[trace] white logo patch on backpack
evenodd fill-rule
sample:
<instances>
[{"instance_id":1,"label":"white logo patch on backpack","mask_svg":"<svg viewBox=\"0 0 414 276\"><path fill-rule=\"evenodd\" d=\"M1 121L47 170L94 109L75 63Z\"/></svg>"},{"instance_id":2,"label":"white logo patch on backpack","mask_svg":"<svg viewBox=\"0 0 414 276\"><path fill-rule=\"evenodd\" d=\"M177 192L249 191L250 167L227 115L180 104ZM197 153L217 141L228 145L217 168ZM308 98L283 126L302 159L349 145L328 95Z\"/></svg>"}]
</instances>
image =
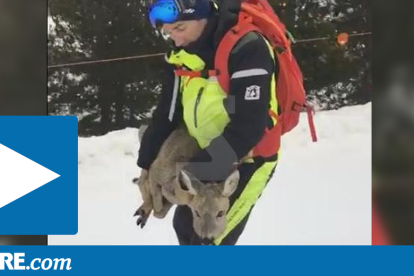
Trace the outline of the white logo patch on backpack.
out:
<instances>
[{"instance_id":1,"label":"white logo patch on backpack","mask_svg":"<svg viewBox=\"0 0 414 276\"><path fill-rule=\"evenodd\" d=\"M260 99L260 86L254 85L247 87L245 94L245 100L256 100Z\"/></svg>"}]
</instances>

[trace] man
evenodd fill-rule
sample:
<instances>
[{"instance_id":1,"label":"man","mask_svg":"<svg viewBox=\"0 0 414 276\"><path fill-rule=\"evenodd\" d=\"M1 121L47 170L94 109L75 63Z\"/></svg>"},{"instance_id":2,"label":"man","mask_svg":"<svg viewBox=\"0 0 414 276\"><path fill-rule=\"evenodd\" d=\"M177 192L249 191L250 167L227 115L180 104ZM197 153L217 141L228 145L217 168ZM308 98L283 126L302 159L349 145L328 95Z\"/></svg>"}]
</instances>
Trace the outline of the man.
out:
<instances>
[{"instance_id":1,"label":"man","mask_svg":"<svg viewBox=\"0 0 414 276\"><path fill-rule=\"evenodd\" d=\"M273 128L276 122L269 114L269 107L277 114L278 105L274 95L276 65L273 53L266 40L258 33L250 32L243 37L231 51L229 62L230 85L227 93L222 90L215 77L206 75L199 77L181 75L173 70L179 68L183 72L206 72L214 69L215 52L218 44L224 35L236 22L223 19L224 7L220 9L220 15L214 3L207 0L157 0L149 7L149 17L154 27L170 42L173 49L167 56L167 69L159 102L153 116L153 121L145 133L139 151L138 166L147 171L158 153L163 142L180 123L185 123L190 134L195 138L202 149L184 169L202 182L215 181L223 181L234 169L235 164L239 164L240 179L237 190L230 198L230 208L227 214L228 225L224 234L213 242L217 245L234 245L243 231L253 207L273 173L278 159L278 153L266 158L259 156L245 158L259 142L268 128ZM193 230L191 210L185 206L178 206L175 212L173 223L180 245L203 243Z\"/></svg>"}]
</instances>

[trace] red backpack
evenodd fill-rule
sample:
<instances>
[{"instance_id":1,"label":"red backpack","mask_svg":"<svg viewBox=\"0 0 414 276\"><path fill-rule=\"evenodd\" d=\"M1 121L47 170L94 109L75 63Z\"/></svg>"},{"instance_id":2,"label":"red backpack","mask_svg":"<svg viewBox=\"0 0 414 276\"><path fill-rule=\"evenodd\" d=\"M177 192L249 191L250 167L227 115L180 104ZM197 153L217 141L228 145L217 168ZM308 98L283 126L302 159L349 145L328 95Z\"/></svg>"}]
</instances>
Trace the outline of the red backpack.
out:
<instances>
[{"instance_id":1,"label":"red backpack","mask_svg":"<svg viewBox=\"0 0 414 276\"><path fill-rule=\"evenodd\" d=\"M301 71L291 50L291 42L287 39L285 27L266 0L245 0L242 1L237 24L228 31L221 40L218 46L215 57L215 70L208 75L216 75L220 86L224 91L228 92L229 88L230 78L228 68L228 63L231 51L239 40L247 33L253 31L260 33L268 40L273 48L279 64L279 71L276 81L276 97L281 111L279 116L269 109L269 115L277 120L276 126L270 129L266 129L265 134L257 145L253 148L253 156L258 156L269 157L277 153L279 149L281 136L294 128L299 122L300 113L305 106L307 108L308 116L308 120L311 132L312 139L315 143L317 138L312 116L312 110L310 106L306 104L306 98L302 75ZM176 70L176 75L191 75L195 76L200 75L200 72L195 72L189 73L188 71Z\"/></svg>"},{"instance_id":2,"label":"red backpack","mask_svg":"<svg viewBox=\"0 0 414 276\"><path fill-rule=\"evenodd\" d=\"M303 86L303 79L301 71L291 51L291 42L287 39L285 27L266 0L250 0L242 2L237 25L227 32L219 44L215 58L215 68L219 73L217 77L220 85L224 91L229 91L229 79L228 62L230 53L238 41L248 32L253 31L260 33L268 40L273 48L279 64L279 73L276 79L276 95L281 112L278 116L269 109L269 115L273 117L277 116L277 122L276 127L266 130L266 134L254 149L252 154L266 157L275 154L279 148L279 144L280 136L290 131L298 124L301 111L303 107L307 107L309 123L313 141L317 140L310 106L306 105L306 99L305 90Z\"/></svg>"}]
</instances>

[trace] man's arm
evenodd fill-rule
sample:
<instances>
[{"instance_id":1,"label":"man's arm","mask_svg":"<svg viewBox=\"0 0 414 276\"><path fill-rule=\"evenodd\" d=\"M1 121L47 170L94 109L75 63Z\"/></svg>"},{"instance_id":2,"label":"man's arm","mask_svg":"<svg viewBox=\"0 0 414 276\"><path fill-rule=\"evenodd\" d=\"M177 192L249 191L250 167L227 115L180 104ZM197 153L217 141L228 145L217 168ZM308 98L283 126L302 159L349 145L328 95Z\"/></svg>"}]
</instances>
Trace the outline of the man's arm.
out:
<instances>
[{"instance_id":1,"label":"man's arm","mask_svg":"<svg viewBox=\"0 0 414 276\"><path fill-rule=\"evenodd\" d=\"M259 34L253 33L249 33L235 46L230 57L229 70L231 78L229 95L225 102L226 108L231 120L220 136L214 139L208 147L198 153L185 168L199 179L203 181L220 181L225 179L234 167L234 163L239 161L242 158L259 142L263 135L266 128L270 122L268 114L271 86L271 78L275 71L275 65L265 41Z\"/></svg>"},{"instance_id":2,"label":"man's arm","mask_svg":"<svg viewBox=\"0 0 414 276\"><path fill-rule=\"evenodd\" d=\"M182 109L179 92L179 80L175 77L171 66L168 65L165 71L164 80L161 93L156 109L153 114L152 122L148 127L143 136L140 146L137 165L143 169L148 170L153 161L155 160L161 147L165 140L170 134L179 124L182 120Z\"/></svg>"}]
</instances>

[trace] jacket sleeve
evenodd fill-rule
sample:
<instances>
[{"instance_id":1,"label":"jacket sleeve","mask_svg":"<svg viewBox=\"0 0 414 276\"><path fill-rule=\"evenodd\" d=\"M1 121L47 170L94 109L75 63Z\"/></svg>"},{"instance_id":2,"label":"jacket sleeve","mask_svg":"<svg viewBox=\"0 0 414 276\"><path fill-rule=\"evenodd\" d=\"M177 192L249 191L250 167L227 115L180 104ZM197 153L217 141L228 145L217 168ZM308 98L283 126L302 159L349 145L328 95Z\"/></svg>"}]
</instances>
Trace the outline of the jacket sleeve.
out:
<instances>
[{"instance_id":1,"label":"jacket sleeve","mask_svg":"<svg viewBox=\"0 0 414 276\"><path fill-rule=\"evenodd\" d=\"M179 90L179 78L175 77L171 66L169 64L165 71L161 94L160 94L157 106L153 114L152 121L143 135L139 150L137 165L143 169L148 169L157 156L165 140L178 125L182 120L182 109Z\"/></svg>"},{"instance_id":2,"label":"jacket sleeve","mask_svg":"<svg viewBox=\"0 0 414 276\"><path fill-rule=\"evenodd\" d=\"M234 164L246 155L261 139L270 120L268 113L271 87L271 78L275 71L275 65L265 41L259 34L253 33L249 33L237 44L230 55L229 68L229 72L231 77L229 94L224 103L230 118L230 122L225 128L222 134L213 140L210 145L196 155L185 169L204 182L211 181L223 181L234 168Z\"/></svg>"}]
</instances>

